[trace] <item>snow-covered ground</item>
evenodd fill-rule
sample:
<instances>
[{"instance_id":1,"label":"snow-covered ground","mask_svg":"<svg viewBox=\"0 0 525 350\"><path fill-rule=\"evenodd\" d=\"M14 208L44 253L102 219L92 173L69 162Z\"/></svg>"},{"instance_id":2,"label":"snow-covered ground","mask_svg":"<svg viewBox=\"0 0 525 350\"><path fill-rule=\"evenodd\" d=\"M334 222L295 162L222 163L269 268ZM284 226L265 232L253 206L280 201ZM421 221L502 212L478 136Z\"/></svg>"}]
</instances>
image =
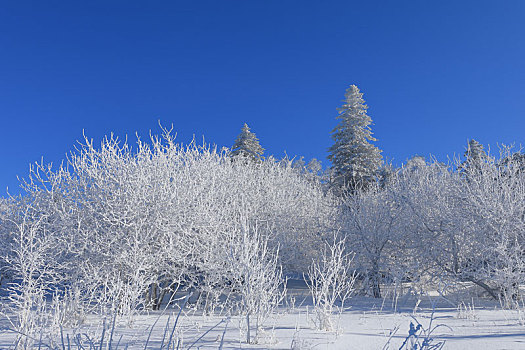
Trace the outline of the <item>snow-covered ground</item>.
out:
<instances>
[{"instance_id":1,"label":"snow-covered ground","mask_svg":"<svg viewBox=\"0 0 525 350\"><path fill-rule=\"evenodd\" d=\"M148 349L159 349L164 337L164 345L170 336L174 339L181 339L181 349L219 349L223 338L223 349L398 349L408 336L410 323L418 322L427 330L432 320L432 327L439 326L432 332L433 344L445 341L444 349L525 349L525 325L519 323L520 317L517 311L503 310L490 301L474 300L474 309L470 308L459 310L437 297L422 300L419 304L412 298L399 303L394 311L391 301L360 297L356 297L351 300L351 309L336 318L338 328L337 332L316 331L309 319L313 310L306 297L306 289L290 290L295 297L295 305L280 309L266 324L265 331L260 335L258 344L246 344L240 330L242 319L235 317L230 319L219 316L205 316L187 311L181 314L177 327L172 328L177 314L176 309L136 316L131 326L122 323L116 325L113 337L113 349L118 344L120 348L143 349L149 336ZM78 329L64 329L64 337L66 345L68 334L73 345L73 334L86 334L92 339L100 339L102 330L102 320L93 317ZM11 347L16 335L12 333L4 331L0 335L0 349L7 349ZM55 338L60 344L59 333ZM108 339L109 333L104 336Z\"/></svg>"}]
</instances>

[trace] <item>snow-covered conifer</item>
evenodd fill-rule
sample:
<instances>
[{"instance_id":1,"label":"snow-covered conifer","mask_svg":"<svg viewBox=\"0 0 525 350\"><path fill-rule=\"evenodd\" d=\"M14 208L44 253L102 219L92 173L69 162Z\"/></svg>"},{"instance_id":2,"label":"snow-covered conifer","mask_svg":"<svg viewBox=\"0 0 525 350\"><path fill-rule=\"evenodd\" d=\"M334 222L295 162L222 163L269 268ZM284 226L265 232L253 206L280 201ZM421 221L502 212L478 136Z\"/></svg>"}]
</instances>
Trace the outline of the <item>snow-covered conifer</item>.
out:
<instances>
[{"instance_id":1,"label":"snow-covered conifer","mask_svg":"<svg viewBox=\"0 0 525 350\"><path fill-rule=\"evenodd\" d=\"M260 159L264 151L264 150L259 143L259 141L254 133L250 131L250 129L246 123L245 123L232 148L232 156L241 156L250 158L255 159Z\"/></svg>"},{"instance_id":2,"label":"snow-covered conifer","mask_svg":"<svg viewBox=\"0 0 525 350\"><path fill-rule=\"evenodd\" d=\"M330 153L328 157L332 164L332 183L339 187L348 187L352 190L360 188L365 188L373 181L377 171L381 165L382 159L381 152L377 147L370 143L370 141L376 141L372 134L370 126L372 122L371 118L367 115L367 106L360 91L356 85L352 85L347 89L343 106L339 110L339 114L337 118L340 122L332 131L332 136L334 143L329 149Z\"/></svg>"},{"instance_id":3,"label":"snow-covered conifer","mask_svg":"<svg viewBox=\"0 0 525 350\"><path fill-rule=\"evenodd\" d=\"M477 141L473 139L471 139L468 144L467 148L464 154L466 160L459 165L459 171L467 176L467 178L472 175L480 172L482 167L482 163L487 161L488 157L484 150L483 145Z\"/></svg>"}]
</instances>

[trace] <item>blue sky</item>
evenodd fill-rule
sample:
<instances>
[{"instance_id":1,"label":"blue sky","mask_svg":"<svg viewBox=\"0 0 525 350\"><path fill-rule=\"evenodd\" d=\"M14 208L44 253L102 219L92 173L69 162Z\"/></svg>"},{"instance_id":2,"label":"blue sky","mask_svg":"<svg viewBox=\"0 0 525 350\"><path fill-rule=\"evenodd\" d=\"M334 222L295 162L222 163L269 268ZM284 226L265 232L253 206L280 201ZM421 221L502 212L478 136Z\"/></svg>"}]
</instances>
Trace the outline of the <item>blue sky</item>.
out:
<instances>
[{"instance_id":1,"label":"blue sky","mask_svg":"<svg viewBox=\"0 0 525 350\"><path fill-rule=\"evenodd\" d=\"M98 140L111 132L134 139L135 131L146 137L149 131L158 132L158 119L165 125L173 124L180 141L187 142L195 135L219 146L230 146L246 121L271 155L303 155L308 159L316 156L327 167L326 152L331 143L330 134L346 88L354 83L363 91L374 123L373 130L384 155L399 164L411 156L435 154L439 160L463 152L468 139L473 138L495 149L497 143L525 143L525 1L349 1L195 0L191 1L6 1L0 3L0 195L18 192L16 176L26 176L30 163L40 160L57 163L72 149L84 130L86 135Z\"/></svg>"}]
</instances>

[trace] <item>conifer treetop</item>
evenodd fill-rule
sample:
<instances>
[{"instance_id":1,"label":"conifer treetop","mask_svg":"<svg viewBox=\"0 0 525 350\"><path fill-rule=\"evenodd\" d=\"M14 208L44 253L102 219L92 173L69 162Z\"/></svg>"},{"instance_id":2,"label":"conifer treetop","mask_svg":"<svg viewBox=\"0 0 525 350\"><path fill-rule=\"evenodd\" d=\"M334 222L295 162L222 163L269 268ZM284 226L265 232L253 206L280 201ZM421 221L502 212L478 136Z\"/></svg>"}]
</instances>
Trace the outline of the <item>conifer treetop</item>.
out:
<instances>
[{"instance_id":1,"label":"conifer treetop","mask_svg":"<svg viewBox=\"0 0 525 350\"><path fill-rule=\"evenodd\" d=\"M484 150L483 145L474 139L469 140L467 148L464 154L466 160L460 164L459 171L463 173L469 173L472 175L480 172L482 167L482 163L490 159Z\"/></svg>"},{"instance_id":2,"label":"conifer treetop","mask_svg":"<svg viewBox=\"0 0 525 350\"><path fill-rule=\"evenodd\" d=\"M264 153L264 149L260 145L255 133L251 132L247 124L245 123L241 130L241 132L236 139L234 144L232 148L232 156L241 156L248 157L253 159L257 159L261 158L262 154Z\"/></svg>"}]
</instances>

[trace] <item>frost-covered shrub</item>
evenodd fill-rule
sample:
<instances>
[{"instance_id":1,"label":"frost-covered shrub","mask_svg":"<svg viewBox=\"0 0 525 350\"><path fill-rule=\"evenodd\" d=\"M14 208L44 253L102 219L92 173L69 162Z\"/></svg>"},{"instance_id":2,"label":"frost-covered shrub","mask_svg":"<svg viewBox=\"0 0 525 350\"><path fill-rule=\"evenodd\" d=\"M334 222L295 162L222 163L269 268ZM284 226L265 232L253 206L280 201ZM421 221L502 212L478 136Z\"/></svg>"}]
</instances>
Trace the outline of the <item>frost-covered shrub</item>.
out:
<instances>
[{"instance_id":1,"label":"frost-covered shrub","mask_svg":"<svg viewBox=\"0 0 525 350\"><path fill-rule=\"evenodd\" d=\"M60 262L61 252L58 235L49 227L52 218L39 210L38 200L24 201L12 209L7 221L11 224L3 227L7 230L8 240L3 242L8 252L0 257L4 263L4 269L11 278L7 286L7 303L2 303L4 307L0 310L9 321L11 328L17 331L16 347L24 349L31 347L42 327L49 323L46 312L46 300L61 284L67 265Z\"/></svg>"},{"instance_id":2,"label":"frost-covered shrub","mask_svg":"<svg viewBox=\"0 0 525 350\"><path fill-rule=\"evenodd\" d=\"M283 301L285 294L285 282L277 262L277 252L268 250L268 239L261 235L257 224L251 224L241 221L241 225L228 235L229 249L226 260L229 270L227 276L230 282L231 292L237 294L238 298L234 303L234 307L245 319L246 343L258 343L259 332L263 327L266 320ZM255 335L252 340L251 327L255 327Z\"/></svg>"},{"instance_id":3,"label":"frost-covered shrub","mask_svg":"<svg viewBox=\"0 0 525 350\"><path fill-rule=\"evenodd\" d=\"M307 275L305 275L305 281L310 291L312 297L313 307L313 311L312 320L316 329L330 331L336 330L333 318L335 314L341 314L345 309L345 303L354 292L354 285L356 278L356 274L352 267L352 261L353 255L346 252L345 241L336 235L325 245L321 254L317 259L313 261Z\"/></svg>"}]
</instances>

